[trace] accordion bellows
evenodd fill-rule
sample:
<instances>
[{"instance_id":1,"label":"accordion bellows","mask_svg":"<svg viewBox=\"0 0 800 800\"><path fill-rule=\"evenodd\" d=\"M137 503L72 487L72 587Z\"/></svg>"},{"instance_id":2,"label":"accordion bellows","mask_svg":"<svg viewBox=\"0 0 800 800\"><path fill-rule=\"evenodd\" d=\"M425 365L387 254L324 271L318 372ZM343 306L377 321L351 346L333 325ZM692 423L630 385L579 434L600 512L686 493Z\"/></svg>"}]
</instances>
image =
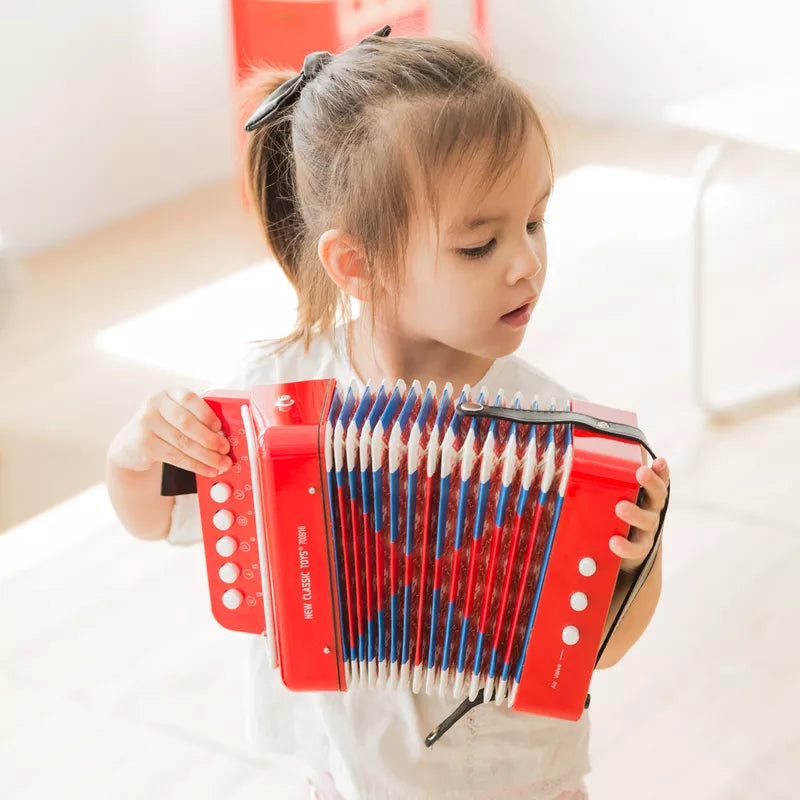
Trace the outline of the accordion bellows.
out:
<instances>
[{"instance_id":1,"label":"accordion bellows","mask_svg":"<svg viewBox=\"0 0 800 800\"><path fill-rule=\"evenodd\" d=\"M620 562L608 549L608 538L629 532L613 511L619 499L637 500L636 469L642 462L639 446L561 424L534 424L462 413L471 404L519 409L581 411L622 423L636 424L634 415L572 399L567 409L556 409L551 398L472 395L466 386L457 397L448 383L439 397L434 384L405 383L341 387L333 379L257 387L248 393L211 393L204 398L219 415L232 446L233 470L218 479L197 478L213 614L225 627L264 634L269 653L289 688L317 690L396 689L473 699L482 688L484 700L531 712L577 720L582 712Z\"/></svg>"},{"instance_id":2,"label":"accordion bellows","mask_svg":"<svg viewBox=\"0 0 800 800\"><path fill-rule=\"evenodd\" d=\"M518 682L531 625L536 610L543 560L556 525L558 501L567 485L571 447L562 425L548 432L495 420L464 419L455 414L451 386L447 385L437 409L434 386L422 397L419 382L406 391L399 383L388 397L383 386L374 396L368 387L359 401L351 386L343 403L334 400L326 426L325 449L337 565L344 651L347 682L408 683L413 663L413 691L438 689L459 698L469 684L471 697L498 681L497 702L504 700L510 674ZM465 390L459 400L472 400ZM493 403L502 406L501 393ZM483 392L476 401L487 403Z\"/></svg>"}]
</instances>

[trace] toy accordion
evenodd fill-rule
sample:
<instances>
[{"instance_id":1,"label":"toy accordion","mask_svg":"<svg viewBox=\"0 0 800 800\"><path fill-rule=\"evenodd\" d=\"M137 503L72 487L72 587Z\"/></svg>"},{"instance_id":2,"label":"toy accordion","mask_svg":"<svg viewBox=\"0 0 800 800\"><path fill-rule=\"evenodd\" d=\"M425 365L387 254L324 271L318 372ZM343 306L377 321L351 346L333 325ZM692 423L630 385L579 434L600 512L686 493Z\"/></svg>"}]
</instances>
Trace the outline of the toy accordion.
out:
<instances>
[{"instance_id":1,"label":"toy accordion","mask_svg":"<svg viewBox=\"0 0 800 800\"><path fill-rule=\"evenodd\" d=\"M258 386L247 392L213 392L205 395L231 445L232 469L215 479L196 475L198 495L213 615L226 628L263 635L270 658L291 690L320 690L395 687L511 706L515 710L575 720L583 711L620 565L608 546L609 537L629 533L614 511L619 499L637 500L636 469L643 463L640 443L649 449L633 414L572 399L569 409L541 408L537 398L527 407L518 393L509 407L502 395L473 397L466 386L457 399L449 383L439 398L433 383L423 392L420 382L341 387L332 379ZM165 464L163 494L187 492L168 486L179 471Z\"/></svg>"}]
</instances>

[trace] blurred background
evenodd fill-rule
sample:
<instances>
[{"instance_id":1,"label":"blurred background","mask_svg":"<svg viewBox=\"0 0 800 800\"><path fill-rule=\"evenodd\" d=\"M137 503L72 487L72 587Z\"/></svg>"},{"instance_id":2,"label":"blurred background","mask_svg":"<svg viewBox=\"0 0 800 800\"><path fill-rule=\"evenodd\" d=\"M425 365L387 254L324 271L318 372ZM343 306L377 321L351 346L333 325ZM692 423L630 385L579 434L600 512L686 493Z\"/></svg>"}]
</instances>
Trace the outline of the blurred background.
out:
<instances>
[{"instance_id":1,"label":"blurred background","mask_svg":"<svg viewBox=\"0 0 800 800\"><path fill-rule=\"evenodd\" d=\"M219 628L210 617L202 551L134 540L116 521L102 485L106 447L148 394L177 384L203 391L244 338L281 336L293 322L294 297L243 204L238 169L240 137L233 92L244 64L261 59L298 68L307 51L341 49L388 22L396 33L429 33L483 42L501 65L528 87L545 115L555 150L557 182L548 213L549 275L521 354L563 383L601 403L635 410L649 441L673 468L673 496L665 533L663 594L651 627L624 660L593 681L592 798L796 799L796 757L800 751L797 584L800 574L800 412L799 227L800 199L800 6L787 0L750 4L712 0L565 2L362 0L272 2L265 0L70 2L5 0L0 15L0 547L0 765L4 797L193 798L307 797L295 763L253 755L243 742L241 637Z\"/></svg>"}]
</instances>

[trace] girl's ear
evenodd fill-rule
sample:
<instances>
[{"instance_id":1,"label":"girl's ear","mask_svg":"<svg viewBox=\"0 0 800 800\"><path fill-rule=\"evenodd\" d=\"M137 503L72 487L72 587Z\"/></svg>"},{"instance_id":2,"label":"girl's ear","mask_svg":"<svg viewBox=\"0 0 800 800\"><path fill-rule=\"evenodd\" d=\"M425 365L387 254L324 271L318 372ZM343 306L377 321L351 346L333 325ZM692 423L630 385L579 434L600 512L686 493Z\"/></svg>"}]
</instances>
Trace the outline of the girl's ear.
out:
<instances>
[{"instance_id":1,"label":"girl's ear","mask_svg":"<svg viewBox=\"0 0 800 800\"><path fill-rule=\"evenodd\" d=\"M321 262L332 280L348 295L362 301L370 299L367 292L367 270L366 259L363 246L358 239L339 229L331 229L322 234L318 242L318 254Z\"/></svg>"}]
</instances>

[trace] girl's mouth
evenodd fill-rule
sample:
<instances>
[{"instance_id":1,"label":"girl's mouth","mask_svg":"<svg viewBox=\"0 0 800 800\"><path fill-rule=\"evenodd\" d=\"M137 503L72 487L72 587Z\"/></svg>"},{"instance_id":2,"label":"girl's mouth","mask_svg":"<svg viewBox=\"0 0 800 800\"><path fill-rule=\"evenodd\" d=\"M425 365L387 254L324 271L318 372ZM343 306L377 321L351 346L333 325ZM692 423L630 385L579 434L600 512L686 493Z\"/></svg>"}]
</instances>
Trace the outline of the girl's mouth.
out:
<instances>
[{"instance_id":1,"label":"girl's mouth","mask_svg":"<svg viewBox=\"0 0 800 800\"><path fill-rule=\"evenodd\" d=\"M512 327L520 327L525 325L529 322L533 308L533 301L525 304L517 309L502 316L501 319Z\"/></svg>"}]
</instances>

